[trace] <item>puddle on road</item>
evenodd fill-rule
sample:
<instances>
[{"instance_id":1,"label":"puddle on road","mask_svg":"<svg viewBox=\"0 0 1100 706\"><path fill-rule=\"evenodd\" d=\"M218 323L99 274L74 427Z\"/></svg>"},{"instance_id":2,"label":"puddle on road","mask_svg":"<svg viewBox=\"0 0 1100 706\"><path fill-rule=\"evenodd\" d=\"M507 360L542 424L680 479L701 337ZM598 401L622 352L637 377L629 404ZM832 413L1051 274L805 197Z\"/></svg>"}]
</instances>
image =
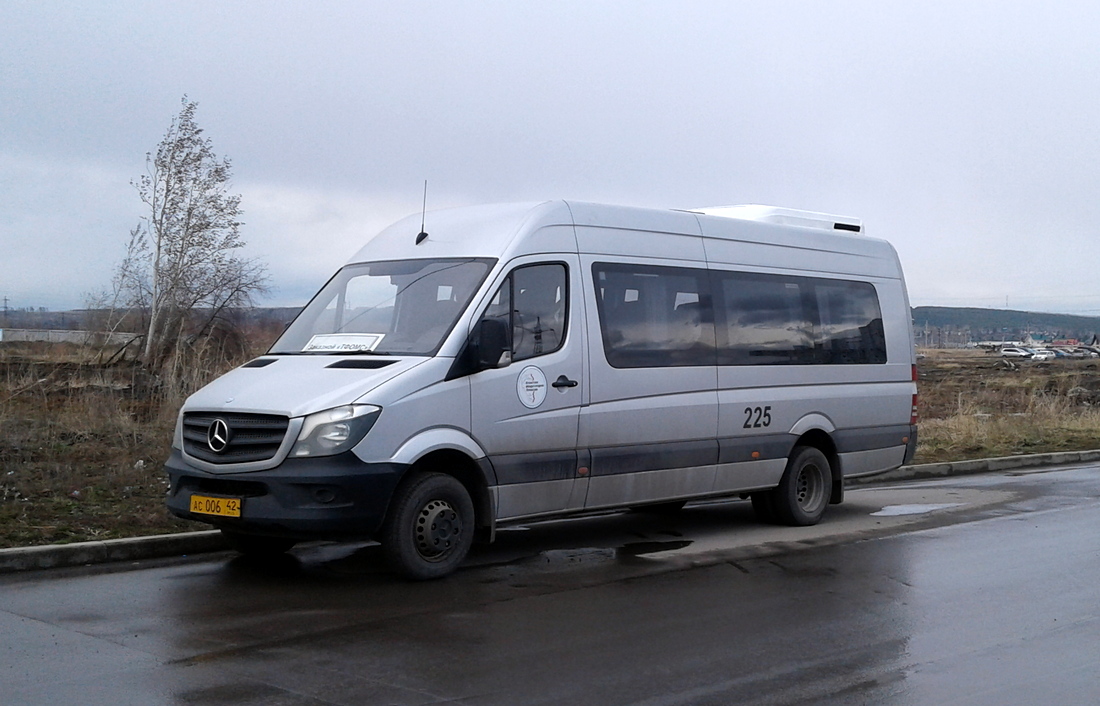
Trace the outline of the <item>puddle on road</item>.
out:
<instances>
[{"instance_id":1,"label":"puddle on road","mask_svg":"<svg viewBox=\"0 0 1100 706\"><path fill-rule=\"evenodd\" d=\"M648 555L678 550L689 546L694 542L686 540L671 540L667 541L647 541L627 543L617 548L605 548L591 547L544 550L533 556L520 559L518 563L548 568L589 566L616 560L621 561L648 558Z\"/></svg>"},{"instance_id":2,"label":"puddle on road","mask_svg":"<svg viewBox=\"0 0 1100 706\"><path fill-rule=\"evenodd\" d=\"M524 562L535 562L548 565L577 565L598 563L610 560L615 557L615 550L607 548L593 548L552 549L540 552L538 556L525 559Z\"/></svg>"},{"instance_id":3,"label":"puddle on road","mask_svg":"<svg viewBox=\"0 0 1100 706\"><path fill-rule=\"evenodd\" d=\"M892 505L886 506L876 512L871 513L871 516L898 516L924 514L940 510L953 508L962 506L965 503L941 503L939 504L914 504Z\"/></svg>"}]
</instances>

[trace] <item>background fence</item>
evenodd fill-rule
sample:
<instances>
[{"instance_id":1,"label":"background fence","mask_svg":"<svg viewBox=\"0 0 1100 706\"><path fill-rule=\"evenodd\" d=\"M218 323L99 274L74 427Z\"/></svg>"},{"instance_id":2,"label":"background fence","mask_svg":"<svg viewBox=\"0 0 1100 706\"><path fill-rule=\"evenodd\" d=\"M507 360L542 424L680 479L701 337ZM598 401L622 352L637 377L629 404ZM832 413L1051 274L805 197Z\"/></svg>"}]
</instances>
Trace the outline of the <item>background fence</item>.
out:
<instances>
[{"instance_id":1,"label":"background fence","mask_svg":"<svg viewBox=\"0 0 1100 706\"><path fill-rule=\"evenodd\" d=\"M70 330L19 329L0 329L0 342L36 342L69 343L88 346L123 345L131 342L138 338L139 334L129 333Z\"/></svg>"}]
</instances>

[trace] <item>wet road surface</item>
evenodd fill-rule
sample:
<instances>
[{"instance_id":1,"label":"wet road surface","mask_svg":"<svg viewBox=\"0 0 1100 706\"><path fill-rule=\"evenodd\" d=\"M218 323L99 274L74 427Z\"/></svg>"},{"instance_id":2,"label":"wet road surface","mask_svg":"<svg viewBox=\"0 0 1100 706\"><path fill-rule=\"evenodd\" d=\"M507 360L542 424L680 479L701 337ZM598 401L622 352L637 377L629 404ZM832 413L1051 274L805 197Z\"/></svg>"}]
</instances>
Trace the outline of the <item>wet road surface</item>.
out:
<instances>
[{"instance_id":1,"label":"wet road surface","mask_svg":"<svg viewBox=\"0 0 1100 706\"><path fill-rule=\"evenodd\" d=\"M181 560L36 572L0 578L0 704L573 704L1087 704L1100 703L1100 466L1081 466L854 490L814 529L757 526L747 502L711 503L664 517L631 512L502 531L498 544L479 550L459 573L443 581L413 584L388 574L374 545L313 545L266 565L223 554Z\"/></svg>"}]
</instances>

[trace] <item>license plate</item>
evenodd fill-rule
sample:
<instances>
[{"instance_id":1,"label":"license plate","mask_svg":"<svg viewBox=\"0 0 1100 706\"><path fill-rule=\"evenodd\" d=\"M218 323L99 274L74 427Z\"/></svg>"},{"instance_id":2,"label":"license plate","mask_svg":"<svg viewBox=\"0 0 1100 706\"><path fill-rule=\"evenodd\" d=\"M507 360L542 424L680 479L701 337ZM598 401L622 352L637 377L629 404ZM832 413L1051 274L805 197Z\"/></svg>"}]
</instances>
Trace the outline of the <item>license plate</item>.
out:
<instances>
[{"instance_id":1,"label":"license plate","mask_svg":"<svg viewBox=\"0 0 1100 706\"><path fill-rule=\"evenodd\" d=\"M213 497L196 495L191 495L190 500L190 512L227 517L240 517L242 501L238 498Z\"/></svg>"}]
</instances>

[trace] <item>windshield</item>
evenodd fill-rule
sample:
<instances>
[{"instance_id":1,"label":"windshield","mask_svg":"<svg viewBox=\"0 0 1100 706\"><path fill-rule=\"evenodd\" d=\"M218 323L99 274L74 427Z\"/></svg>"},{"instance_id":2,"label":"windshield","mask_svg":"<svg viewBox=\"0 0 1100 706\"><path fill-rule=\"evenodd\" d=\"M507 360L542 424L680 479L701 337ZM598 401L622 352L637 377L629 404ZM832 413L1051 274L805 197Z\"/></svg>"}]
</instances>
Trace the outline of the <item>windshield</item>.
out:
<instances>
[{"instance_id":1,"label":"windshield","mask_svg":"<svg viewBox=\"0 0 1100 706\"><path fill-rule=\"evenodd\" d=\"M381 354L434 355L492 266L492 259L438 259L424 260L383 261L350 265L340 270L303 310L271 348L270 353L295 354Z\"/></svg>"}]
</instances>

